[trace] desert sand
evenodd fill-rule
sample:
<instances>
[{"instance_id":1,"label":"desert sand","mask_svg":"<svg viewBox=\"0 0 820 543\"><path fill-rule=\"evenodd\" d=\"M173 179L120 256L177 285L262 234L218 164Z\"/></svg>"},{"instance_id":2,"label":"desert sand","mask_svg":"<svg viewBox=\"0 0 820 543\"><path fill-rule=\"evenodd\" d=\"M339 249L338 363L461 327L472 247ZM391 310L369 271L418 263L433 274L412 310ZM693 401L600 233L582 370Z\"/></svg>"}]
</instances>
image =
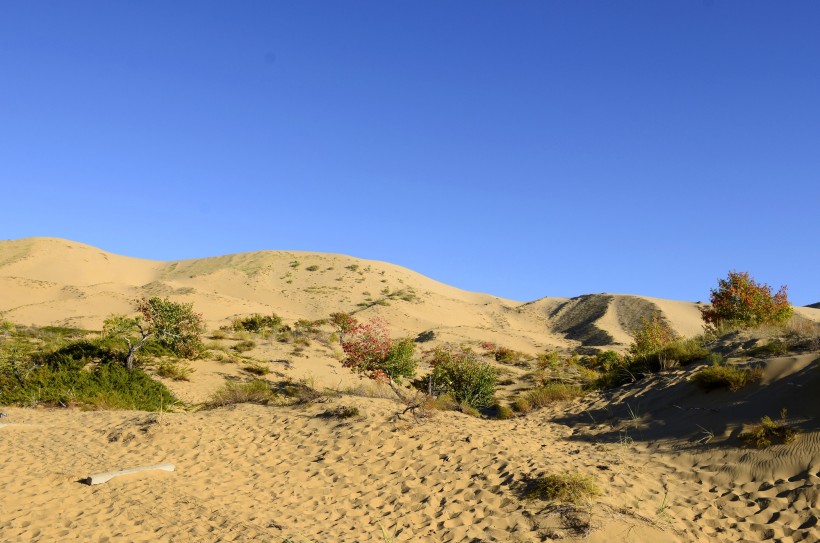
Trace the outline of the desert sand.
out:
<instances>
[{"instance_id":1,"label":"desert sand","mask_svg":"<svg viewBox=\"0 0 820 543\"><path fill-rule=\"evenodd\" d=\"M736 392L703 392L687 380L700 366L674 370L612 390L597 392L507 420L480 419L456 411L396 416L403 408L385 391L367 394L337 393L303 405L267 406L245 404L213 409L196 408L227 380L247 377L237 365L208 359L194 361L191 382L163 380L184 403L161 413L6 407L0 425L0 541L220 542L225 541L304 542L534 542L538 541L659 542L820 541L820 352L811 351L766 358L762 383ZM22 324L77 326L95 331L108 314L130 312L134 297L158 295L193 303L213 331L239 315L276 312L287 320L322 318L335 311L356 311L358 316L383 315L396 337L434 331L432 344L493 342L528 353L601 347L624 350L639 319L659 313L682 335L695 335L702 328L696 303L602 293L569 299L545 298L525 303L452 288L395 265L338 255L271 251L176 262L155 262L114 255L83 244L48 237L0 242L0 318ZM281 344L260 342L251 353L274 368L268 379L306 379L317 388L343 389L363 384L340 365L338 348L316 342L297 355ZM571 471L595 477L601 493L578 507L553 507L520 495L526 476ZM794 442L759 450L740 447L737 435L765 414L774 417L785 408L799 433ZM92 473L163 463L173 463L176 471L136 472L93 487L80 481ZM339 406L356 407L360 414L344 420L331 415ZM803 318L820 322L820 309L796 308Z\"/></svg>"}]
</instances>

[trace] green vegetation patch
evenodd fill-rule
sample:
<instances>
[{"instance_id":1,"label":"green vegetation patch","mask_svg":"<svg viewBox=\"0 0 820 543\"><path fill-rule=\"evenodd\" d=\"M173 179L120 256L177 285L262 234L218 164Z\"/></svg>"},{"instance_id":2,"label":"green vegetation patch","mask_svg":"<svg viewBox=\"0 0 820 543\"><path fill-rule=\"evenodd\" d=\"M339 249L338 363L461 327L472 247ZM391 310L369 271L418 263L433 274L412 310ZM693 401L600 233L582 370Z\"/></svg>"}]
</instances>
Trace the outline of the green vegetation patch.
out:
<instances>
[{"instance_id":1,"label":"green vegetation patch","mask_svg":"<svg viewBox=\"0 0 820 543\"><path fill-rule=\"evenodd\" d=\"M727 388L732 391L738 390L753 382L758 381L762 378L762 370L759 368L742 368L727 364L721 364L717 363L696 373L691 380L703 389L708 391L721 388Z\"/></svg>"},{"instance_id":2,"label":"green vegetation patch","mask_svg":"<svg viewBox=\"0 0 820 543\"><path fill-rule=\"evenodd\" d=\"M740 438L747 447L765 448L775 444L784 444L791 443L796 437L797 432L789 426L787 419L787 413L784 408L781 412L780 420L776 421L767 416L762 417L759 424L756 425L748 431L741 434Z\"/></svg>"}]
</instances>

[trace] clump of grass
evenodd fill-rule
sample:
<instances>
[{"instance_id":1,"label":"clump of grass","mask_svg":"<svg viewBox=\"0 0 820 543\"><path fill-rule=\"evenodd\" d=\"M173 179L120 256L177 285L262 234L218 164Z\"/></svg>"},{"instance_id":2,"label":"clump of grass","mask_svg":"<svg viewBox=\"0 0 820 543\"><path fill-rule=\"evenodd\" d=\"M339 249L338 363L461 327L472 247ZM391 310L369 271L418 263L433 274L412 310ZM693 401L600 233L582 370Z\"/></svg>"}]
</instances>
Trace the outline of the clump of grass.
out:
<instances>
[{"instance_id":1,"label":"clump of grass","mask_svg":"<svg viewBox=\"0 0 820 543\"><path fill-rule=\"evenodd\" d=\"M226 339L228 336L227 331L222 329L218 329L213 331L209 334L209 337L213 340L219 340Z\"/></svg>"},{"instance_id":2,"label":"clump of grass","mask_svg":"<svg viewBox=\"0 0 820 543\"><path fill-rule=\"evenodd\" d=\"M245 365L241 368L245 371L258 376L262 376L271 373L270 367L259 363L254 362L250 362Z\"/></svg>"},{"instance_id":3,"label":"clump of grass","mask_svg":"<svg viewBox=\"0 0 820 543\"><path fill-rule=\"evenodd\" d=\"M525 499L540 499L546 501L574 504L578 504L600 494L593 477L574 472L558 474L545 474L526 480L522 494Z\"/></svg>"},{"instance_id":4,"label":"clump of grass","mask_svg":"<svg viewBox=\"0 0 820 543\"><path fill-rule=\"evenodd\" d=\"M513 417L515 412L511 407L498 403L492 407L492 413L494 417L500 420L504 420L509 419Z\"/></svg>"},{"instance_id":5,"label":"clump of grass","mask_svg":"<svg viewBox=\"0 0 820 543\"><path fill-rule=\"evenodd\" d=\"M796 431L788 425L787 418L787 412L784 408L781 412L780 420L776 421L767 416L762 417L759 423L746 432L742 433L739 437L747 447L765 448L775 443L791 443L796 438Z\"/></svg>"},{"instance_id":6,"label":"clump of grass","mask_svg":"<svg viewBox=\"0 0 820 543\"><path fill-rule=\"evenodd\" d=\"M447 393L432 397L428 397L426 401L421 405L422 411L454 411L464 413L474 417L481 417L481 413L475 408L463 402L456 401L451 394Z\"/></svg>"},{"instance_id":7,"label":"clump of grass","mask_svg":"<svg viewBox=\"0 0 820 543\"><path fill-rule=\"evenodd\" d=\"M317 265L310 265L305 268L306 271L314 272L319 270L319 266Z\"/></svg>"},{"instance_id":8,"label":"clump of grass","mask_svg":"<svg viewBox=\"0 0 820 543\"><path fill-rule=\"evenodd\" d=\"M196 371L187 363L167 360L163 360L158 363L156 367L156 374L162 377L171 379L177 381L189 381L191 375Z\"/></svg>"},{"instance_id":9,"label":"clump of grass","mask_svg":"<svg viewBox=\"0 0 820 543\"><path fill-rule=\"evenodd\" d=\"M532 406L526 398L522 396L519 396L513 401L512 408L515 411L519 413L526 413L532 410Z\"/></svg>"},{"instance_id":10,"label":"clump of grass","mask_svg":"<svg viewBox=\"0 0 820 543\"><path fill-rule=\"evenodd\" d=\"M219 389L212 394L209 404L211 407L224 406L242 403L250 403L267 404L276 398L269 383L263 380L254 380L249 382L243 382L228 381Z\"/></svg>"},{"instance_id":11,"label":"clump of grass","mask_svg":"<svg viewBox=\"0 0 820 543\"><path fill-rule=\"evenodd\" d=\"M696 373L691 379L692 381L703 389L708 391L720 388L727 388L732 391L738 390L753 382L758 381L762 378L762 369L758 368L741 368L731 365L718 363L710 366Z\"/></svg>"},{"instance_id":12,"label":"clump of grass","mask_svg":"<svg viewBox=\"0 0 820 543\"><path fill-rule=\"evenodd\" d=\"M778 356L786 354L789 349L787 343L780 341L771 341L769 342L749 349L746 353L750 356Z\"/></svg>"},{"instance_id":13,"label":"clump of grass","mask_svg":"<svg viewBox=\"0 0 820 543\"><path fill-rule=\"evenodd\" d=\"M330 418L347 419L357 417L360 415L360 411L357 407L353 406L339 406L334 409L329 409L325 411L320 415L321 417Z\"/></svg>"},{"instance_id":14,"label":"clump of grass","mask_svg":"<svg viewBox=\"0 0 820 543\"><path fill-rule=\"evenodd\" d=\"M256 343L251 340L243 340L232 346L234 347L231 348L237 352L246 352L251 350L256 347Z\"/></svg>"},{"instance_id":15,"label":"clump of grass","mask_svg":"<svg viewBox=\"0 0 820 543\"><path fill-rule=\"evenodd\" d=\"M532 389L526 393L525 398L527 404L532 408L538 408L546 406L557 401L569 400L583 395L584 393L580 386L561 383L547 383L545 385Z\"/></svg>"}]
</instances>

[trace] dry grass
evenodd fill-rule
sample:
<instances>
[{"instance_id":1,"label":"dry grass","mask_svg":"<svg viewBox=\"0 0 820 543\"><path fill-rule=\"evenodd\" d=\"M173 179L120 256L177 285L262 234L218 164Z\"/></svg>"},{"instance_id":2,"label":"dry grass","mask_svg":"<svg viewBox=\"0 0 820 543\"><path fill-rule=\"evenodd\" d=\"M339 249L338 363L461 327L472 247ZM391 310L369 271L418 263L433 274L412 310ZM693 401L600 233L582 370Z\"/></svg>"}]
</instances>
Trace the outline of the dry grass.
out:
<instances>
[{"instance_id":1,"label":"dry grass","mask_svg":"<svg viewBox=\"0 0 820 543\"><path fill-rule=\"evenodd\" d=\"M263 380L255 380L243 383L232 381L228 381L219 389L213 393L208 404L211 407L219 407L242 403L254 403L265 404L269 403L276 398L269 383Z\"/></svg>"},{"instance_id":2,"label":"dry grass","mask_svg":"<svg viewBox=\"0 0 820 543\"><path fill-rule=\"evenodd\" d=\"M593 477L574 472L541 475L526 480L522 494L525 499L539 499L551 502L577 504L587 501L591 498L600 494Z\"/></svg>"}]
</instances>

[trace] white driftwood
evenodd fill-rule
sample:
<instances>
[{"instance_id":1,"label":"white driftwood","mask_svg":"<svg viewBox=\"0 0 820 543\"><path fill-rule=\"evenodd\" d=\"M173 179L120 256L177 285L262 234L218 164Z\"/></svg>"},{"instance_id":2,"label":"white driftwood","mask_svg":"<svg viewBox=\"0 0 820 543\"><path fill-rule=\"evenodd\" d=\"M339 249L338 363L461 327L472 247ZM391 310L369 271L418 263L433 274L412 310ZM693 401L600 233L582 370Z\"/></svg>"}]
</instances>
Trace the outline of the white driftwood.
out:
<instances>
[{"instance_id":1,"label":"white driftwood","mask_svg":"<svg viewBox=\"0 0 820 543\"><path fill-rule=\"evenodd\" d=\"M174 471L175 468L173 464L166 463L157 465L137 467L128 469L92 474L81 481L89 485L95 485L104 483L118 476L138 472L152 470Z\"/></svg>"}]
</instances>

